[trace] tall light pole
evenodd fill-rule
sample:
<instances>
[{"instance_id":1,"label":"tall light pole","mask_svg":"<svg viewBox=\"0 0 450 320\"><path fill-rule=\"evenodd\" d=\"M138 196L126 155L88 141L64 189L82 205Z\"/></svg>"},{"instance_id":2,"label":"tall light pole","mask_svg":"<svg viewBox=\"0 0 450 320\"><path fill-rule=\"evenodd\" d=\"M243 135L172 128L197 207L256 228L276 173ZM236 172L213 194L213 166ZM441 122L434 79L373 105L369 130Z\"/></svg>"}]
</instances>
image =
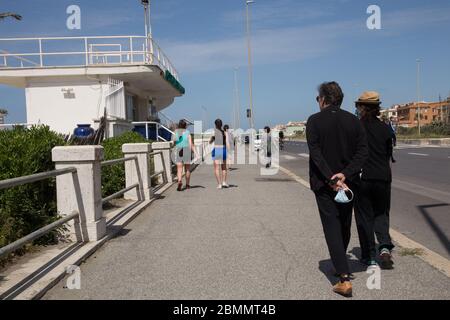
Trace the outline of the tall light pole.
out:
<instances>
[{"instance_id":1,"label":"tall light pole","mask_svg":"<svg viewBox=\"0 0 450 320\"><path fill-rule=\"evenodd\" d=\"M150 19L150 0L141 0L141 2L144 7L144 11L145 29L145 35L146 39L145 43L146 55L147 62L149 61L149 57L148 52L151 47L150 43L152 35L152 31Z\"/></svg>"},{"instance_id":2,"label":"tall light pole","mask_svg":"<svg viewBox=\"0 0 450 320\"><path fill-rule=\"evenodd\" d=\"M248 57L248 62L249 84L249 97L250 119L250 123L251 129L254 129L254 122L253 101L253 78L252 61L252 57L251 52L252 54L251 46L250 23L250 13L249 6L255 2L255 1L251 0L247 0L246 3L246 13L247 35Z\"/></svg>"},{"instance_id":3,"label":"tall light pole","mask_svg":"<svg viewBox=\"0 0 450 320\"><path fill-rule=\"evenodd\" d=\"M235 68L234 71L235 94L235 98L234 119L234 125L235 125L234 129L236 129L240 128L240 95L238 81L238 68Z\"/></svg>"},{"instance_id":4,"label":"tall light pole","mask_svg":"<svg viewBox=\"0 0 450 320\"><path fill-rule=\"evenodd\" d=\"M207 125L208 125L207 123L209 119L208 118L208 112L206 107L204 106L200 107L202 108L204 113L203 112L204 123L203 127L204 125L202 132L203 130L203 132L207 130Z\"/></svg>"},{"instance_id":5,"label":"tall light pole","mask_svg":"<svg viewBox=\"0 0 450 320\"><path fill-rule=\"evenodd\" d=\"M418 131L419 137L421 134L421 119L420 100L420 66L421 60L419 59L416 60L417 64L417 103L418 121Z\"/></svg>"}]
</instances>

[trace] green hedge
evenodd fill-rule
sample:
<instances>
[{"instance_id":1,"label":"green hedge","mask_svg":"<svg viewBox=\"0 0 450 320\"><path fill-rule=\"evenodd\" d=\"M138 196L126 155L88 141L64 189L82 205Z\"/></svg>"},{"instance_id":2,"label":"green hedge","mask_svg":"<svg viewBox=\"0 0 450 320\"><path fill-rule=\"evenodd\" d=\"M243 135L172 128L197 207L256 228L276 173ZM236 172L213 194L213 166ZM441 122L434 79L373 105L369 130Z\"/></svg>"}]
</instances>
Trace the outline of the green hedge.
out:
<instances>
[{"instance_id":1,"label":"green hedge","mask_svg":"<svg viewBox=\"0 0 450 320\"><path fill-rule=\"evenodd\" d=\"M56 198L56 190L55 179L53 178L0 191L0 248L52 222L57 219ZM65 144L63 137L52 131L46 126L34 126L28 129L23 127L16 127L11 130L0 130L0 180L2 180L54 170L54 165L51 158L51 151L53 147ZM48 243L56 240L56 234L53 233L36 241L39 243Z\"/></svg>"},{"instance_id":2,"label":"green hedge","mask_svg":"<svg viewBox=\"0 0 450 320\"><path fill-rule=\"evenodd\" d=\"M150 142L136 132L127 132L117 137L110 138L103 141L102 145L104 148L105 160L110 160L123 158L122 145L128 143L143 143ZM102 168L102 196L105 197L117 192L125 187L125 172L123 163Z\"/></svg>"},{"instance_id":3,"label":"green hedge","mask_svg":"<svg viewBox=\"0 0 450 320\"><path fill-rule=\"evenodd\" d=\"M450 137L450 124L440 122L436 122L431 124L427 125L421 127L421 137L425 138L442 137ZM407 137L409 136L414 137L418 136L418 128L416 127L410 128L398 127L397 134L402 137Z\"/></svg>"}]
</instances>

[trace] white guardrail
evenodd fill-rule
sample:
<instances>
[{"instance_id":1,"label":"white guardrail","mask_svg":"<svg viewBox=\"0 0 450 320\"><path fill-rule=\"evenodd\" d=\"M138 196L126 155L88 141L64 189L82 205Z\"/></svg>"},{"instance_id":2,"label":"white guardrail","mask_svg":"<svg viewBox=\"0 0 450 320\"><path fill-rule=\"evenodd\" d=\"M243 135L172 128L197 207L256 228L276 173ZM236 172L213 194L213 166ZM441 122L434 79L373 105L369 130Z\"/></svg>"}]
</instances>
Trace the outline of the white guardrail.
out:
<instances>
[{"instance_id":1,"label":"white guardrail","mask_svg":"<svg viewBox=\"0 0 450 320\"><path fill-rule=\"evenodd\" d=\"M56 67L69 67L107 65L125 65L140 64L157 65L164 71L169 71L179 82L179 74L173 65L170 60L152 38L148 38L144 36L101 36L99 37L51 37L29 38L0 38L0 69L31 68Z\"/></svg>"}]
</instances>

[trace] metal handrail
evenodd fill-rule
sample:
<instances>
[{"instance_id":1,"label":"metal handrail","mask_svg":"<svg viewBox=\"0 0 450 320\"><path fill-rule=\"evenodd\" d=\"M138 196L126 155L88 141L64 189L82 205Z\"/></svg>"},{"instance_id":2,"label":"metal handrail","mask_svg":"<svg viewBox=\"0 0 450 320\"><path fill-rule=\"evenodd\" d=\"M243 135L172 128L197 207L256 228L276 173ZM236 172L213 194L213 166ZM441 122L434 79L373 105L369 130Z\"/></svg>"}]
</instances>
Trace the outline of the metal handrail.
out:
<instances>
[{"instance_id":1,"label":"metal handrail","mask_svg":"<svg viewBox=\"0 0 450 320\"><path fill-rule=\"evenodd\" d=\"M0 248L0 258L20 248L26 244L40 237L73 219L79 219L79 212L73 212L73 213L62 218L48 225L43 227L36 231L26 236L21 238L14 242L4 247ZM69 168L60 169L26 176L4 180L0 182L0 190L8 188L20 186L26 184L31 183L66 174L72 173L72 174L77 172L77 169L74 167L67 167Z\"/></svg>"},{"instance_id":2,"label":"metal handrail","mask_svg":"<svg viewBox=\"0 0 450 320\"><path fill-rule=\"evenodd\" d=\"M118 197L135 188L136 188L138 196L139 201L143 200L142 199L142 196L140 191L141 189L141 185L139 184L143 183L140 180L140 183L137 183L125 188L124 188L117 192L113 194L102 199L102 204L103 204ZM137 167L139 168L138 160L137 156L132 156L134 157L128 157L117 159L110 160L101 162L101 167L109 166L124 163L128 161L135 161Z\"/></svg>"},{"instance_id":3,"label":"metal handrail","mask_svg":"<svg viewBox=\"0 0 450 320\"><path fill-rule=\"evenodd\" d=\"M139 195L139 192L140 188L139 183L136 183L113 194L109 196L102 199L102 202L103 204L120 196L121 196L127 192L130 191L135 188L137 189Z\"/></svg>"},{"instance_id":4,"label":"metal handrail","mask_svg":"<svg viewBox=\"0 0 450 320\"><path fill-rule=\"evenodd\" d=\"M74 212L46 226L41 228L22 238L1 248L0 249L0 258L8 254L17 250L22 247L26 244L35 240L43 236L53 230L61 226L70 221L79 219L79 212L74 211Z\"/></svg>"},{"instance_id":5,"label":"metal handrail","mask_svg":"<svg viewBox=\"0 0 450 320\"><path fill-rule=\"evenodd\" d=\"M46 179L70 173L74 173L78 170L74 167L69 167L67 168L61 169L40 173L21 177L4 180L0 182L0 190L8 188L22 185L35 182Z\"/></svg>"},{"instance_id":6,"label":"metal handrail","mask_svg":"<svg viewBox=\"0 0 450 320\"><path fill-rule=\"evenodd\" d=\"M105 166L114 165L134 160L135 161L137 160L137 156L134 156L132 157L121 158L117 159L109 160L101 162L101 166L103 167Z\"/></svg>"},{"instance_id":7,"label":"metal handrail","mask_svg":"<svg viewBox=\"0 0 450 320\"><path fill-rule=\"evenodd\" d=\"M47 56L85 55L85 65L72 65L75 66L87 66L97 64L91 62L89 58L93 56L106 55L129 55L131 62L126 62L120 61L119 63L109 62L99 64L109 64L113 65L122 64L135 64L134 55L142 55L142 59L141 63L160 66L163 71L167 70L179 81L179 76L175 67L167 56L151 37L139 36L90 36L86 37L49 37L27 38L0 38L0 42L36 41L39 45L39 52L9 53L4 53L8 51L0 52L0 57L4 59L4 64L0 66L0 69L17 68L24 68L23 62L20 67L14 66L8 66L6 58L11 57L27 62L39 67L44 67L44 62L43 58ZM84 40L84 51L75 51L67 52L63 51L43 52L43 41L57 41L59 40ZM94 40L104 40L111 39L121 40L128 39L130 49L123 51L121 47L119 51L95 51L89 50L94 45L103 46L106 44L100 43L88 43ZM143 50L134 50L132 42L136 39L140 39L145 42ZM39 57L39 62L28 60L22 57L35 56ZM145 43L150 43L150 46L145 46ZM64 66L72 66L69 64L64 64ZM108 45L119 45L117 43ZM55 67L58 65L49 65Z\"/></svg>"}]
</instances>

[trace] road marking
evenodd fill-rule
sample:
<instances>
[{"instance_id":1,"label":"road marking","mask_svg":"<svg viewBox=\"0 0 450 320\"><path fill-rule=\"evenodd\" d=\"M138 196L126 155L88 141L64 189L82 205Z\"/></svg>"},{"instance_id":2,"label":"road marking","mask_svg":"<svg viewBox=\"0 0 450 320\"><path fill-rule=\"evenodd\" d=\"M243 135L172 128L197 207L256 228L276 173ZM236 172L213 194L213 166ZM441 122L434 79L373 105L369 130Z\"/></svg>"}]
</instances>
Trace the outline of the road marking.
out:
<instances>
[{"instance_id":1,"label":"road marking","mask_svg":"<svg viewBox=\"0 0 450 320\"><path fill-rule=\"evenodd\" d=\"M284 157L284 159L288 160L292 160L297 159L293 156L287 155L282 156Z\"/></svg>"},{"instance_id":2,"label":"road marking","mask_svg":"<svg viewBox=\"0 0 450 320\"><path fill-rule=\"evenodd\" d=\"M407 153L410 155L425 156L429 156L429 154L417 153Z\"/></svg>"},{"instance_id":3,"label":"road marking","mask_svg":"<svg viewBox=\"0 0 450 320\"><path fill-rule=\"evenodd\" d=\"M298 155L305 158L309 158L310 157L309 154L303 153L302 153L298 154Z\"/></svg>"},{"instance_id":4,"label":"road marking","mask_svg":"<svg viewBox=\"0 0 450 320\"><path fill-rule=\"evenodd\" d=\"M414 249L421 249L423 253L415 256L419 258L441 272L445 275L450 278L450 261L444 257L420 244L410 239L403 234L391 228L390 230L390 234L392 238L399 246L403 248ZM310 185L308 182L289 170L281 166L280 165L280 170L308 189L310 189Z\"/></svg>"}]
</instances>

